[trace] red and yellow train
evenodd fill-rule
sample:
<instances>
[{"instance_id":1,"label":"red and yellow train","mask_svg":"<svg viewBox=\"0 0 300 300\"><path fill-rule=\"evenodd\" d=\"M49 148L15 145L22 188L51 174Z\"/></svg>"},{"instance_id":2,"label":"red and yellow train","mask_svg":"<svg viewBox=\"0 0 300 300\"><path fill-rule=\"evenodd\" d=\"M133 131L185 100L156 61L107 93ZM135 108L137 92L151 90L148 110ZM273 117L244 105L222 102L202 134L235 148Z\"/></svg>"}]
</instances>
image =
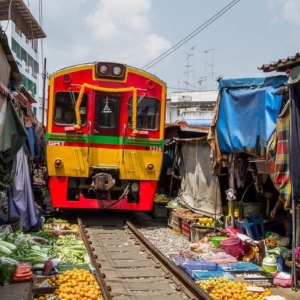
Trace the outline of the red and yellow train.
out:
<instances>
[{"instance_id":1,"label":"red and yellow train","mask_svg":"<svg viewBox=\"0 0 300 300\"><path fill-rule=\"evenodd\" d=\"M78 208L140 210L151 210L163 160L166 93L166 87L165 83L153 75L138 69L123 64L106 62L95 62L61 69L50 76L48 87L48 105L46 138L47 144L47 163L49 178L49 185L53 207L61 208Z\"/></svg>"}]
</instances>

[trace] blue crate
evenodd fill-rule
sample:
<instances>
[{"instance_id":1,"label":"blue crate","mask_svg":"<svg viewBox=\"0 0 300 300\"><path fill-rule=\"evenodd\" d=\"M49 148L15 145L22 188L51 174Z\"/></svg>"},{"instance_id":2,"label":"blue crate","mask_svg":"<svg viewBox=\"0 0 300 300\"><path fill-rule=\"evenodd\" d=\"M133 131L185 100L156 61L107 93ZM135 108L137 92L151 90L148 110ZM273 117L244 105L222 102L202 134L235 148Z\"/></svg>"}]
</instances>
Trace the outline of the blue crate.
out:
<instances>
[{"instance_id":1,"label":"blue crate","mask_svg":"<svg viewBox=\"0 0 300 300\"><path fill-rule=\"evenodd\" d=\"M228 272L247 271L257 271L259 270L259 266L256 265L249 262L242 262L238 263L230 264L221 265L220 268L223 271Z\"/></svg>"},{"instance_id":2,"label":"blue crate","mask_svg":"<svg viewBox=\"0 0 300 300\"><path fill-rule=\"evenodd\" d=\"M202 280L206 280L212 278L218 278L225 277L230 279L231 280L235 279L234 278L234 275L230 274L229 272L215 271L194 271L194 281Z\"/></svg>"},{"instance_id":3,"label":"blue crate","mask_svg":"<svg viewBox=\"0 0 300 300\"><path fill-rule=\"evenodd\" d=\"M184 270L187 275L192 278L194 278L194 271L219 271L219 267L209 262L202 261L199 262L192 262L184 264Z\"/></svg>"},{"instance_id":4,"label":"blue crate","mask_svg":"<svg viewBox=\"0 0 300 300\"><path fill-rule=\"evenodd\" d=\"M173 263L177 266L183 270L184 270L184 266L185 264L195 262L202 261L202 259L187 258L183 257L173 257L172 260Z\"/></svg>"}]
</instances>

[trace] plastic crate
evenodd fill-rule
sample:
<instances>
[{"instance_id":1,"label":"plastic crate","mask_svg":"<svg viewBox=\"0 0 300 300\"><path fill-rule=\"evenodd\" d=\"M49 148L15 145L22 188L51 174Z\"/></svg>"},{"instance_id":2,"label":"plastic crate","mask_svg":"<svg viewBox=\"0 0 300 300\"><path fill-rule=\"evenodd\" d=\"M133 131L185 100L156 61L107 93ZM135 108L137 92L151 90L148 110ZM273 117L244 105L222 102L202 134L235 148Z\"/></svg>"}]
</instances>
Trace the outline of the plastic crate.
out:
<instances>
[{"instance_id":1,"label":"plastic crate","mask_svg":"<svg viewBox=\"0 0 300 300\"><path fill-rule=\"evenodd\" d=\"M195 260L196 259L191 258L179 257L173 257L172 260L173 263L184 271L184 265L187 263L189 263Z\"/></svg>"},{"instance_id":2,"label":"plastic crate","mask_svg":"<svg viewBox=\"0 0 300 300\"><path fill-rule=\"evenodd\" d=\"M212 255L205 255L201 256L204 261L206 261L210 262L214 264L221 265L235 263L237 262L237 259L234 257L228 254L214 254Z\"/></svg>"},{"instance_id":3,"label":"plastic crate","mask_svg":"<svg viewBox=\"0 0 300 300\"><path fill-rule=\"evenodd\" d=\"M231 274L227 272L215 271L194 271L194 281L202 280L206 280L212 278L218 278L225 277L231 280L234 280L234 275Z\"/></svg>"},{"instance_id":4,"label":"plastic crate","mask_svg":"<svg viewBox=\"0 0 300 300\"><path fill-rule=\"evenodd\" d=\"M90 269L90 264L86 263L82 263L84 264L58 264L56 267L56 269L58 273L62 273L68 270L79 269L91 270Z\"/></svg>"},{"instance_id":5,"label":"plastic crate","mask_svg":"<svg viewBox=\"0 0 300 300\"><path fill-rule=\"evenodd\" d=\"M164 204L162 203L155 203L154 201L154 217L157 218L161 217L162 218L167 218L168 214L168 210L167 210L165 202Z\"/></svg>"},{"instance_id":6,"label":"plastic crate","mask_svg":"<svg viewBox=\"0 0 300 300\"><path fill-rule=\"evenodd\" d=\"M284 287L291 287L292 285L292 278L288 279L278 278L274 278L273 283L274 285Z\"/></svg>"},{"instance_id":7,"label":"plastic crate","mask_svg":"<svg viewBox=\"0 0 300 300\"><path fill-rule=\"evenodd\" d=\"M208 262L203 261L200 261L196 262L191 262L183 264L182 263L182 267L184 267L185 272L189 277L194 278L194 271L219 271L219 267Z\"/></svg>"},{"instance_id":8,"label":"plastic crate","mask_svg":"<svg viewBox=\"0 0 300 300\"><path fill-rule=\"evenodd\" d=\"M229 272L244 271L257 271L259 270L259 266L256 265L249 262L239 262L241 263L227 264L220 266L221 269L226 272L229 271Z\"/></svg>"}]
</instances>

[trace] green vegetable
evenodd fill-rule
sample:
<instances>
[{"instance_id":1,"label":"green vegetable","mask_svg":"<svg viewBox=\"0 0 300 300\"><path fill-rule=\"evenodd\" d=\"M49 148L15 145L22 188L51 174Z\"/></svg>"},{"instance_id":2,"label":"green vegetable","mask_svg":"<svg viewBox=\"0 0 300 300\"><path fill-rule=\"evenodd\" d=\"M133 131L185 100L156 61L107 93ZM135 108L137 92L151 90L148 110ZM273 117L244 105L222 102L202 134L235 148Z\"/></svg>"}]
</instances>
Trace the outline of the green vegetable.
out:
<instances>
[{"instance_id":1,"label":"green vegetable","mask_svg":"<svg viewBox=\"0 0 300 300\"><path fill-rule=\"evenodd\" d=\"M0 245L0 253L3 253L9 255L13 252L8 248L2 245Z\"/></svg>"},{"instance_id":2,"label":"green vegetable","mask_svg":"<svg viewBox=\"0 0 300 300\"><path fill-rule=\"evenodd\" d=\"M9 249L12 250L16 249L16 246L14 244L3 241L0 241L0 245L4 246Z\"/></svg>"},{"instance_id":3,"label":"green vegetable","mask_svg":"<svg viewBox=\"0 0 300 300\"><path fill-rule=\"evenodd\" d=\"M9 285L11 281L12 280L17 268L17 261L13 259L2 257L0 257L0 282L5 285Z\"/></svg>"}]
</instances>

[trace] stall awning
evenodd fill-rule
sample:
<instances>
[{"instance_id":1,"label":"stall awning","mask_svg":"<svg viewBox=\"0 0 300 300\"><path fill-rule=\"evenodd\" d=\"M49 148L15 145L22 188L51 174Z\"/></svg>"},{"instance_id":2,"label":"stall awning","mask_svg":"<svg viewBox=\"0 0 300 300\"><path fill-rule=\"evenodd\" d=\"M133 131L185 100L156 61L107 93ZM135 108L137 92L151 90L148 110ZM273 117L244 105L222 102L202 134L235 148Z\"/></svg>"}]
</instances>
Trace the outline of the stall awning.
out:
<instances>
[{"instance_id":1,"label":"stall awning","mask_svg":"<svg viewBox=\"0 0 300 300\"><path fill-rule=\"evenodd\" d=\"M0 0L0 21L4 21L11 20L24 35L29 39L34 39L45 38L46 35L29 10L23 1L24 0Z\"/></svg>"},{"instance_id":2,"label":"stall awning","mask_svg":"<svg viewBox=\"0 0 300 300\"><path fill-rule=\"evenodd\" d=\"M238 152L249 152L253 153L262 143L266 148L267 142L276 126L276 119L280 112L282 100L282 94L278 93L278 88L287 84L287 76L275 76L264 78L247 78L227 80L223 80L219 81L220 97L219 111L217 123L217 134L219 145L221 152L235 153Z\"/></svg>"}]
</instances>

